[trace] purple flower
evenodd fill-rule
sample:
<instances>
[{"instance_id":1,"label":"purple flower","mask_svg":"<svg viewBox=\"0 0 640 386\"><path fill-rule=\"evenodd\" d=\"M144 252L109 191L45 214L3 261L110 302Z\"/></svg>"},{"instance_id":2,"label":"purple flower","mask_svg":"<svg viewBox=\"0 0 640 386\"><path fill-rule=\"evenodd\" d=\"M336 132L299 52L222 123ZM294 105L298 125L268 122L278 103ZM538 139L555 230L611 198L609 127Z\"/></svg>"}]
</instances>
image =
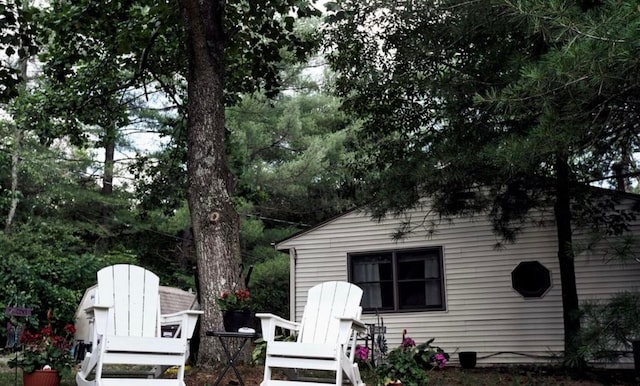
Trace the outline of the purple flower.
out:
<instances>
[{"instance_id":1,"label":"purple flower","mask_svg":"<svg viewBox=\"0 0 640 386\"><path fill-rule=\"evenodd\" d=\"M434 366L438 366L440 369L444 368L447 362L447 360L444 354L440 353L438 353L433 356L434 364Z\"/></svg>"},{"instance_id":2,"label":"purple flower","mask_svg":"<svg viewBox=\"0 0 640 386\"><path fill-rule=\"evenodd\" d=\"M408 337L404 337L402 343L402 347L415 347L416 345L415 341L412 338Z\"/></svg>"},{"instance_id":3,"label":"purple flower","mask_svg":"<svg viewBox=\"0 0 640 386\"><path fill-rule=\"evenodd\" d=\"M368 359L369 353L369 348L360 345L356 345L355 351L355 355L356 359L358 359L364 361Z\"/></svg>"},{"instance_id":4,"label":"purple flower","mask_svg":"<svg viewBox=\"0 0 640 386\"><path fill-rule=\"evenodd\" d=\"M411 347L415 347L416 345L415 341L411 338L406 336L408 330L404 329L402 335L402 341L401 346L404 348Z\"/></svg>"}]
</instances>

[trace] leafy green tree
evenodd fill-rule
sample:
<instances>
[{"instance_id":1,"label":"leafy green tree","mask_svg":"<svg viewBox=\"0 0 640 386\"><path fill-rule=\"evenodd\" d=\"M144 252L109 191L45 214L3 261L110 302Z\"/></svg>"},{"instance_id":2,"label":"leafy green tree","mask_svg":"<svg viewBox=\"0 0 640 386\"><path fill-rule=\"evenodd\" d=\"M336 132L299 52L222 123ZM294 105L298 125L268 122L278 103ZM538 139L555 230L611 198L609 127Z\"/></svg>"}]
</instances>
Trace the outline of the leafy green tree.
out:
<instances>
[{"instance_id":1,"label":"leafy green tree","mask_svg":"<svg viewBox=\"0 0 640 386\"><path fill-rule=\"evenodd\" d=\"M0 12L2 19L5 24L0 36L0 50L5 56L7 65L0 65L0 80L4 81L0 87L0 101L14 103L16 98L23 96L27 93L29 60L37 48L33 43L33 35L31 19L34 9L28 2L16 1L10 1L0 6ZM8 120L3 120L3 128L9 128L11 132L8 149L10 153L10 193L10 199L5 222L4 233L10 233L20 198L20 182L19 178L21 163L21 154L24 137L28 134L25 128ZM16 62L12 63L14 57Z\"/></svg>"},{"instance_id":2,"label":"leafy green tree","mask_svg":"<svg viewBox=\"0 0 640 386\"><path fill-rule=\"evenodd\" d=\"M215 299L224 291L237 286L239 255L239 219L231 198L235 191L235 179L228 166L226 156L225 103L225 75L234 68L226 64L225 52L236 58L237 64L252 63L251 74L268 90L272 90L279 82L277 69L274 64L282 61L281 50L295 52L298 58L305 58L308 47L293 31L294 18L286 15L294 9L302 17L314 14L314 9L305 2L245 2L229 3L210 1L180 0L180 6L185 24L188 64L188 107L188 198L194 236L200 283L207 283L206 291L202 289L199 293L205 314L201 325L204 330L211 330L220 325L221 318ZM201 351L205 360L215 356L212 347L204 346ZM246 46L227 45L229 33ZM221 352L217 352L217 359L221 359ZM252 85L239 84L244 87Z\"/></svg>"},{"instance_id":3,"label":"leafy green tree","mask_svg":"<svg viewBox=\"0 0 640 386\"><path fill-rule=\"evenodd\" d=\"M226 165L225 150L224 105L234 101L238 92L263 88L274 94L279 83L279 64L285 61L303 59L314 44L312 36L301 36L294 31L295 15L299 18L318 14L307 2L291 1L266 2L244 1L226 2L182 0L176 3L160 3L144 0L123 3L57 0L52 2L42 15L51 45L47 46L45 71L53 88L67 97L59 109L70 117L62 131L48 136L53 138L67 134L80 141L85 133L81 125L73 125L79 107L83 111L80 122L101 126L105 133L102 139L106 145L113 139L112 129L126 123L128 115L118 102L132 90L161 90L169 101L176 102L175 107L181 117L188 117L187 130L188 195L200 281L208 285L200 291L204 311L203 330L214 329L222 323L214 300L218 293L234 285L238 275L238 218L231 201L235 183ZM213 356L214 345L210 345L202 357L206 360Z\"/></svg>"},{"instance_id":4,"label":"leafy green tree","mask_svg":"<svg viewBox=\"0 0 640 386\"><path fill-rule=\"evenodd\" d=\"M321 90L317 79L307 79L302 69L293 67L287 68L283 87L288 91L274 98L268 98L262 93L242 95L239 102L226 108L229 163L238 180L238 189L234 204L241 217L240 236L242 260L246 267L281 255L271 245L310 224L315 224L352 207L353 197L349 189L350 179L346 169L342 165L348 154L347 148L354 126L345 114L340 112L338 99ZM169 215L183 203L186 183L184 174L186 153L181 129L175 131L170 141L155 156L159 161L155 164L142 161L136 166L138 194L143 210L161 209Z\"/></svg>"},{"instance_id":5,"label":"leafy green tree","mask_svg":"<svg viewBox=\"0 0 640 386\"><path fill-rule=\"evenodd\" d=\"M633 2L576 2L510 1L471 2L452 0L440 2L341 1L326 4L331 11L327 19L332 63L338 73L337 90L345 99L345 107L364 120L358 143L361 153L352 166L375 216L402 212L416 205L422 197L430 197L437 212L446 217L458 214L488 213L498 234L512 242L533 210L553 210L557 228L565 330L565 356L572 366L583 364L576 342L580 326L574 267L573 226L588 226L604 234L620 234L634 214L614 209L615 199L588 187L591 182L616 177L610 172L613 162L622 165L622 170L633 170L630 154L637 148L638 70L638 15Z\"/></svg>"},{"instance_id":6,"label":"leafy green tree","mask_svg":"<svg viewBox=\"0 0 640 386\"><path fill-rule=\"evenodd\" d=\"M0 33L0 52L3 56L3 60L0 63L0 103L5 103L18 95L18 91L21 85L23 85L26 74L24 68L20 68L19 63L34 55L37 51L34 35L34 27L31 21L36 9L31 5L31 1L13 0L8 0L0 4L0 19L3 27Z\"/></svg>"},{"instance_id":7,"label":"leafy green tree","mask_svg":"<svg viewBox=\"0 0 640 386\"><path fill-rule=\"evenodd\" d=\"M308 225L317 223L351 208L353 199L349 174L343 165L348 155L347 150L353 128L353 124L345 114L339 111L339 100L323 92L306 88L297 88L298 92L283 95L274 100L269 100L263 94L243 98L241 102L229 108L227 126L230 132L230 143L231 164L238 178L238 194L254 203L253 214L274 226L292 224ZM291 84L304 87L300 80Z\"/></svg>"}]
</instances>

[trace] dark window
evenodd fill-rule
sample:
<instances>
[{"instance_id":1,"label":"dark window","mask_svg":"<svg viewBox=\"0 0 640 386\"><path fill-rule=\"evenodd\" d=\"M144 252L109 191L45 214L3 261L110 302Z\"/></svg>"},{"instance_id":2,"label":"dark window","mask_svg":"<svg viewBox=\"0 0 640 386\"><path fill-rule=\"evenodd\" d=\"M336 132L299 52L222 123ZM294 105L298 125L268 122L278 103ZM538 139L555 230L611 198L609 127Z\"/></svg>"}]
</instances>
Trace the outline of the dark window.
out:
<instances>
[{"instance_id":1,"label":"dark window","mask_svg":"<svg viewBox=\"0 0 640 386\"><path fill-rule=\"evenodd\" d=\"M361 287L364 291L362 304L365 311L375 311L444 310L444 285L442 265L442 248L428 248L430 249L353 254L349 255L349 273L351 282Z\"/></svg>"},{"instance_id":2,"label":"dark window","mask_svg":"<svg viewBox=\"0 0 640 386\"><path fill-rule=\"evenodd\" d=\"M528 261L519 263L517 267L512 272L512 287L525 298L538 298L543 296L551 286L551 280L550 271L538 261Z\"/></svg>"}]
</instances>

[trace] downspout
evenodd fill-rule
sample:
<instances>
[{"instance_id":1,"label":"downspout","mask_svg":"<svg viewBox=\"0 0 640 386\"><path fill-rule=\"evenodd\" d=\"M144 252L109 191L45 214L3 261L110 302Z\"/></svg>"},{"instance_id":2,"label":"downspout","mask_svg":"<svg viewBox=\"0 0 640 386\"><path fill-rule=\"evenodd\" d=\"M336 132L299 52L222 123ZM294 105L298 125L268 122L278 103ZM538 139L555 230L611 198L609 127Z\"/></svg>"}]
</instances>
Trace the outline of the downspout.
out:
<instances>
[{"instance_id":1,"label":"downspout","mask_svg":"<svg viewBox=\"0 0 640 386\"><path fill-rule=\"evenodd\" d=\"M295 274L296 272L296 268L297 252L295 248L289 248L290 264L290 316L289 320L296 321L296 278Z\"/></svg>"}]
</instances>

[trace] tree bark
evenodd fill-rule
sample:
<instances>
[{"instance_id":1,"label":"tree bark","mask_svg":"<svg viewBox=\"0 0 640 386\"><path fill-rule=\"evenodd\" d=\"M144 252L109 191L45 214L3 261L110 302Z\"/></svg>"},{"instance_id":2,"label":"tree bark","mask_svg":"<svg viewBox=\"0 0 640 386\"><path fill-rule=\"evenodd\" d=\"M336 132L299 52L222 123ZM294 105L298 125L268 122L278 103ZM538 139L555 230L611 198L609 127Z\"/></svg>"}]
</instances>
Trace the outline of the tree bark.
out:
<instances>
[{"instance_id":1,"label":"tree bark","mask_svg":"<svg viewBox=\"0 0 640 386\"><path fill-rule=\"evenodd\" d=\"M13 222L19 201L18 190L20 156L20 152L22 139L22 130L16 126L14 134L14 140L11 158L11 184L10 191L11 197L9 209L5 223L4 233L9 235Z\"/></svg>"},{"instance_id":2,"label":"tree bark","mask_svg":"<svg viewBox=\"0 0 640 386\"><path fill-rule=\"evenodd\" d=\"M215 340L204 335L207 330L222 330L222 315L215 299L223 292L241 287L239 243L239 217L232 202L235 180L227 166L225 140L224 91L224 38L223 25L224 0L179 0L186 32L188 59L188 197L198 269L199 293L204 314L201 320L200 338L205 344L201 344L198 357L199 364L204 365L223 360L223 352Z\"/></svg>"},{"instance_id":3,"label":"tree bark","mask_svg":"<svg viewBox=\"0 0 640 386\"><path fill-rule=\"evenodd\" d=\"M13 223L19 202L18 186L19 182L20 156L23 135L23 130L17 126L15 127L13 149L11 159L11 185L10 189L11 195L11 199L9 209L5 223L4 233L9 235ZM18 65L21 75L22 93L26 87L26 84L28 80L28 63L29 57L25 56L20 58Z\"/></svg>"},{"instance_id":4,"label":"tree bark","mask_svg":"<svg viewBox=\"0 0 640 386\"><path fill-rule=\"evenodd\" d=\"M115 160L115 154L116 132L117 130L115 122L110 126L105 127L105 135L103 140L105 152L105 158L103 179L103 183L101 193L110 197L113 193L113 184Z\"/></svg>"},{"instance_id":5,"label":"tree bark","mask_svg":"<svg viewBox=\"0 0 640 386\"><path fill-rule=\"evenodd\" d=\"M101 194L105 196L113 196L113 186L115 162L116 133L117 131L116 124L114 123L105 127L105 133L103 141L103 144L105 152L105 159L103 173L103 183L101 191ZM105 201L101 209L101 223L105 225L109 223L113 216L113 211L111 205Z\"/></svg>"},{"instance_id":6,"label":"tree bark","mask_svg":"<svg viewBox=\"0 0 640 386\"><path fill-rule=\"evenodd\" d=\"M566 365L573 367L581 367L584 362L579 353L577 340L580 329L579 302L577 293L572 235L571 214L569 183L569 170L566 157L558 155L556 159L556 201L554 210L557 229L558 245L558 255L561 279L564 329L565 334L564 339Z\"/></svg>"}]
</instances>

